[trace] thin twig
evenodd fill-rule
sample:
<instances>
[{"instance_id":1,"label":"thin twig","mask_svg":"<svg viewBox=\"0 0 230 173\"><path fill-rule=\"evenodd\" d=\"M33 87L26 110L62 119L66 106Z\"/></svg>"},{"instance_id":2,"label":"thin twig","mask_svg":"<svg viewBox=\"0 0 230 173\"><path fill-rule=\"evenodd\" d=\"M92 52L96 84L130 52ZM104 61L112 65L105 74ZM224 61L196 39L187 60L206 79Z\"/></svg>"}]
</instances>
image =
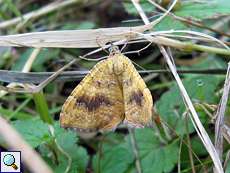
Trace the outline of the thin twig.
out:
<instances>
[{"instance_id":1,"label":"thin twig","mask_svg":"<svg viewBox=\"0 0 230 173\"><path fill-rule=\"evenodd\" d=\"M37 85L29 84L19 84L20 88L12 88L1 86L0 85L0 90L4 90L8 92L17 93L38 93L40 91L47 85L51 82L60 74L66 69L76 62L79 59L73 59L73 60L64 66L47 78L36 86Z\"/></svg>"},{"instance_id":2,"label":"thin twig","mask_svg":"<svg viewBox=\"0 0 230 173\"><path fill-rule=\"evenodd\" d=\"M181 154L183 141L183 137L184 136L180 137L180 141L179 150L178 157L178 161L177 165L179 166L177 166L178 170L177 168L178 172L179 173L181 173Z\"/></svg>"},{"instance_id":3,"label":"thin twig","mask_svg":"<svg viewBox=\"0 0 230 173\"><path fill-rule=\"evenodd\" d=\"M22 72L27 73L25 72L29 72L32 67L32 65L34 61L39 53L41 49L39 48L37 48L33 50L30 56L26 62L22 70ZM0 90L0 98L6 95L8 92L4 90ZM13 83L8 84L7 87L12 88L16 87L17 85L17 84L13 82Z\"/></svg>"},{"instance_id":4,"label":"thin twig","mask_svg":"<svg viewBox=\"0 0 230 173\"><path fill-rule=\"evenodd\" d=\"M130 136L131 143L133 151L135 158L135 162L137 173L142 173L141 165L139 155L138 149L135 137L135 132L133 128L128 128Z\"/></svg>"},{"instance_id":5,"label":"thin twig","mask_svg":"<svg viewBox=\"0 0 230 173\"><path fill-rule=\"evenodd\" d=\"M198 135L209 153L212 159L216 169L217 169L219 173L224 173L222 165L217 153L210 139L201 122L200 121L199 117L192 103L191 99L190 99L186 90L176 70L176 67L173 60L173 58L170 53L169 55L168 53L163 46L158 43L158 46L168 65L178 85L182 96L184 100L185 104L190 111L192 116L190 116L191 119L194 127L196 130ZM174 8L173 7L171 4L170 9ZM167 13L171 12L168 9ZM173 4L175 5L175 0Z\"/></svg>"},{"instance_id":6,"label":"thin twig","mask_svg":"<svg viewBox=\"0 0 230 173\"><path fill-rule=\"evenodd\" d=\"M191 119L194 127L197 132L197 133L204 145L212 159L215 166L219 173L223 173L223 168L221 164L221 162L218 156L217 152L214 147L207 133L204 128L194 107L190 98L189 97L187 92L178 74L176 71L176 67L174 63L173 64L173 59L169 57L169 56L165 49L161 45L160 50L166 61L177 83L184 101L186 106L190 112L192 116L190 116Z\"/></svg>"},{"instance_id":7,"label":"thin twig","mask_svg":"<svg viewBox=\"0 0 230 173\"><path fill-rule=\"evenodd\" d=\"M49 77L55 73L56 72L29 72L25 73L21 72L4 70L0 70L0 81L9 83L13 82L18 83L29 83L38 84L42 82ZM75 81L80 80L86 75L89 73L89 70L86 70L82 71L65 71L58 75L58 76L53 80L57 82L62 81ZM198 70L200 69L194 70L182 70L178 69L177 72L180 74L189 74L218 75L225 75L227 70L228 69L222 69L216 68L218 69L204 69ZM158 73L167 74L171 74L170 70L164 69L160 69L158 70L138 70L139 73L144 75L147 74L160 74Z\"/></svg>"},{"instance_id":8,"label":"thin twig","mask_svg":"<svg viewBox=\"0 0 230 173\"><path fill-rule=\"evenodd\" d=\"M70 170L72 165L72 159L70 155L58 144L55 134L54 129L55 128L51 125L49 125L49 130L54 139L54 142L58 150L67 158L68 162L67 161L68 165L67 163L65 171L64 173L69 173Z\"/></svg>"},{"instance_id":9,"label":"thin twig","mask_svg":"<svg viewBox=\"0 0 230 173\"><path fill-rule=\"evenodd\" d=\"M194 162L192 153L192 149L191 142L189 134L189 126L188 128L189 118L188 120L189 117L187 112L186 111L185 120L185 124L186 130L187 140L188 148L189 158L192 169L192 173L196 173L195 167L194 166Z\"/></svg>"}]
</instances>

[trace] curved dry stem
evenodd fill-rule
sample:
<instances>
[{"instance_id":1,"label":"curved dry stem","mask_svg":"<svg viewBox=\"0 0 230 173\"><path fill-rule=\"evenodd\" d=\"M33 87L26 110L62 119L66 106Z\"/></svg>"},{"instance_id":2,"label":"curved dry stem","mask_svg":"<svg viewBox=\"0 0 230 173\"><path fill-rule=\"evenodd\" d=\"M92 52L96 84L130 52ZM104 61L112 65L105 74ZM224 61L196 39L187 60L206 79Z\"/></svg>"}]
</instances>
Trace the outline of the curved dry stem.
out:
<instances>
[{"instance_id":1,"label":"curved dry stem","mask_svg":"<svg viewBox=\"0 0 230 173\"><path fill-rule=\"evenodd\" d=\"M208 39L211 41L219 43L220 45L229 50L230 50L230 48L222 41L218 39L207 34L202 33L200 32L185 30L171 30L169 31L163 31L148 33L150 35L158 35L162 33L185 33L198 36Z\"/></svg>"}]
</instances>

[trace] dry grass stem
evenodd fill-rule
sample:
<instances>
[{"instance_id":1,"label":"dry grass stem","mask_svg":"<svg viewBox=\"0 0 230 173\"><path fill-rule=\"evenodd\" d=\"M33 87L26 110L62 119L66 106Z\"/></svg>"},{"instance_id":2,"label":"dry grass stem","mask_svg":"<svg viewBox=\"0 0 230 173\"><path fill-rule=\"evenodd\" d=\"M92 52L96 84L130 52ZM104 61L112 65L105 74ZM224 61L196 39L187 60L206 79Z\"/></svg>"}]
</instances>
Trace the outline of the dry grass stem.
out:
<instances>
[{"instance_id":1,"label":"dry grass stem","mask_svg":"<svg viewBox=\"0 0 230 173\"><path fill-rule=\"evenodd\" d=\"M190 116L192 123L198 134L198 135L203 143L208 152L212 159L215 166L215 168L218 172L219 173L224 173L222 165L217 152L210 139L201 122L200 121L199 117L192 103L191 99L190 99L186 90L177 72L176 67L173 60L170 49L168 49L169 51L168 53L165 49L165 48L158 43L159 47L159 48L167 63L177 83L184 101L186 106L190 112L192 116ZM151 43L151 41L148 36L147 41L148 39Z\"/></svg>"},{"instance_id":2,"label":"dry grass stem","mask_svg":"<svg viewBox=\"0 0 230 173\"><path fill-rule=\"evenodd\" d=\"M160 50L166 61L177 83L184 101L186 106L190 112L191 114L190 118L197 133L204 145L212 159L216 169L217 169L218 173L224 173L222 165L217 152L210 139L200 120L198 115L192 103L191 99L190 99L186 90L176 70L176 67L173 61L172 56L171 58L163 47L160 47Z\"/></svg>"},{"instance_id":3,"label":"dry grass stem","mask_svg":"<svg viewBox=\"0 0 230 173\"><path fill-rule=\"evenodd\" d=\"M228 69L226 75L225 83L224 85L223 94L218 107L215 117L216 117L215 128L215 147L219 155L221 161L222 161L223 149L223 137L222 128L224 124L224 117L226 109L228 98L230 87L230 64L228 64Z\"/></svg>"},{"instance_id":4,"label":"dry grass stem","mask_svg":"<svg viewBox=\"0 0 230 173\"><path fill-rule=\"evenodd\" d=\"M8 27L13 26L21 22L27 22L28 20L35 19L52 12L59 9L75 4L75 3L80 1L76 0L66 0L64 1L54 1L54 2L47 5L37 10L30 12L19 17L14 18L6 21L1 22L0 25L0 29L3 29Z\"/></svg>"},{"instance_id":5,"label":"dry grass stem","mask_svg":"<svg viewBox=\"0 0 230 173\"><path fill-rule=\"evenodd\" d=\"M27 61L26 62L22 70L22 72L27 73L25 72L29 72L32 67L32 65L33 63L40 51L40 48L36 48L38 49L34 49L31 54ZM6 95L8 92L4 90L0 90L0 98ZM18 84L13 82L13 83L8 84L7 87L12 88L16 87L17 85L18 87Z\"/></svg>"},{"instance_id":6,"label":"dry grass stem","mask_svg":"<svg viewBox=\"0 0 230 173\"><path fill-rule=\"evenodd\" d=\"M38 84L42 82L56 72L29 72L25 73L16 71L0 70L0 81L9 83L13 82L20 83L29 83ZM65 71L58 75L55 79L55 81L69 81L78 80L82 79L85 75L89 73L88 69L83 71ZM213 69L189 70L181 70L179 69L176 71L180 74L197 74L216 75L225 75L227 70L228 69L222 69L217 68ZM155 70L139 70L137 71L141 74L156 74L161 73L166 74L171 73L170 70L164 69L157 69Z\"/></svg>"},{"instance_id":7,"label":"dry grass stem","mask_svg":"<svg viewBox=\"0 0 230 173\"><path fill-rule=\"evenodd\" d=\"M142 25L144 26L128 27L105 28L96 29L78 30L47 31L43 32L39 32L20 34L4 36L0 36L0 46L4 46L27 47L48 47L77 48L92 48L105 46L107 42L108 43L113 41L117 41L129 39L136 38L136 34L130 31L132 31L141 33L149 29L150 29L150 25Z\"/></svg>"},{"instance_id":8,"label":"dry grass stem","mask_svg":"<svg viewBox=\"0 0 230 173\"><path fill-rule=\"evenodd\" d=\"M114 45L118 45L125 44L129 41L137 41L150 36L147 34L140 34L151 28L151 27L154 22L145 25L133 27L125 27L107 28L80 30L56 31L34 32L35 33L18 34L14 35L0 36L0 46L28 47L35 47L39 48L43 47L76 48L90 48L103 47L98 49L85 56L93 54L111 46L105 44L107 43L115 41ZM179 49L204 51L214 53L226 55L230 55L230 51L225 49L195 44L172 39L158 35L166 33L178 32L176 31L165 31L163 32L150 32L155 37L150 37L152 43L168 46ZM191 34L193 31L186 31Z\"/></svg>"},{"instance_id":9,"label":"dry grass stem","mask_svg":"<svg viewBox=\"0 0 230 173\"><path fill-rule=\"evenodd\" d=\"M223 125L222 129L223 135L226 141L230 144L230 127L226 126L228 125Z\"/></svg>"},{"instance_id":10,"label":"dry grass stem","mask_svg":"<svg viewBox=\"0 0 230 173\"><path fill-rule=\"evenodd\" d=\"M227 151L229 152L227 152L224 164L224 169L226 170L228 163L230 159L230 150Z\"/></svg>"},{"instance_id":11,"label":"dry grass stem","mask_svg":"<svg viewBox=\"0 0 230 173\"><path fill-rule=\"evenodd\" d=\"M197 36L198 36L202 39L203 38L209 39L207 40L218 43L225 48L229 50L229 47L222 41L218 39L207 34L202 33L200 32L185 30L171 30L169 31L165 31L153 32L152 35L158 35L160 33L185 33ZM150 35L152 34L150 33L149 33Z\"/></svg>"},{"instance_id":12,"label":"dry grass stem","mask_svg":"<svg viewBox=\"0 0 230 173\"><path fill-rule=\"evenodd\" d=\"M190 137L189 133L189 129L188 125L189 121L189 115L187 114L189 114L186 110L185 119L186 134L187 138L188 149L190 164L192 169L192 173L196 173L196 168L195 170L193 155L192 150L192 146Z\"/></svg>"}]
</instances>

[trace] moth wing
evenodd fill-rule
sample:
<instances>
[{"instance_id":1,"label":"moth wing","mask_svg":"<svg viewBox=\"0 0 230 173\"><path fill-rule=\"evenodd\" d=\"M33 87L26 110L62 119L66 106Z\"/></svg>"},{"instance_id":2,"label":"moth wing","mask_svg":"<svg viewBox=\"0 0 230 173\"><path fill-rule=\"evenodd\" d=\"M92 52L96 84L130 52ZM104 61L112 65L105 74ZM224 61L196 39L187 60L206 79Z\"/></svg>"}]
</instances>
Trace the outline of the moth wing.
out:
<instances>
[{"instance_id":1,"label":"moth wing","mask_svg":"<svg viewBox=\"0 0 230 173\"><path fill-rule=\"evenodd\" d=\"M76 128L80 130L88 131L103 130L111 130L115 129L118 124L123 121L124 117L124 107L122 89L118 82L117 78L113 72L113 63L111 57L96 64L89 73L72 92L64 104L60 116L60 120L61 126L65 127L69 127Z\"/></svg>"},{"instance_id":2,"label":"moth wing","mask_svg":"<svg viewBox=\"0 0 230 173\"><path fill-rule=\"evenodd\" d=\"M124 123L134 127L143 127L146 125L150 125L152 122L153 102L151 93L147 87L144 81L137 71L132 63L127 57L123 56L125 67L126 70L123 73L122 78L123 94L124 100L125 116Z\"/></svg>"}]
</instances>

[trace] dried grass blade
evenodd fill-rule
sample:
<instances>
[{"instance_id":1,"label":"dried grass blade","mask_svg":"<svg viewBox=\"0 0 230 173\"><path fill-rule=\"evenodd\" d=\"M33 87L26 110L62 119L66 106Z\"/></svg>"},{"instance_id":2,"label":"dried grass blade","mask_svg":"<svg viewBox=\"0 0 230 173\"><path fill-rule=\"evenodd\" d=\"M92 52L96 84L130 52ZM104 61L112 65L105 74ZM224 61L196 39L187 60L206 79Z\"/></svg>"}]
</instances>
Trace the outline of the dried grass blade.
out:
<instances>
[{"instance_id":1,"label":"dried grass blade","mask_svg":"<svg viewBox=\"0 0 230 173\"><path fill-rule=\"evenodd\" d=\"M217 152L206 131L203 126L195 109L190 98L189 97L187 92L176 70L176 67L174 63L172 58L170 58L164 47L161 46L160 49L161 53L163 54L166 61L177 83L186 106L190 112L190 118L197 133L204 145L209 154L212 159L216 169L218 172L219 173L224 173L222 165Z\"/></svg>"},{"instance_id":2,"label":"dried grass blade","mask_svg":"<svg viewBox=\"0 0 230 173\"><path fill-rule=\"evenodd\" d=\"M230 69L230 64L228 64L228 68L225 81L222 98L221 99L216 113L215 132L215 147L218 153L221 160L222 160L223 150L223 135L222 128L224 124L224 117L226 109L228 98L230 87L230 73L229 75Z\"/></svg>"}]
</instances>

